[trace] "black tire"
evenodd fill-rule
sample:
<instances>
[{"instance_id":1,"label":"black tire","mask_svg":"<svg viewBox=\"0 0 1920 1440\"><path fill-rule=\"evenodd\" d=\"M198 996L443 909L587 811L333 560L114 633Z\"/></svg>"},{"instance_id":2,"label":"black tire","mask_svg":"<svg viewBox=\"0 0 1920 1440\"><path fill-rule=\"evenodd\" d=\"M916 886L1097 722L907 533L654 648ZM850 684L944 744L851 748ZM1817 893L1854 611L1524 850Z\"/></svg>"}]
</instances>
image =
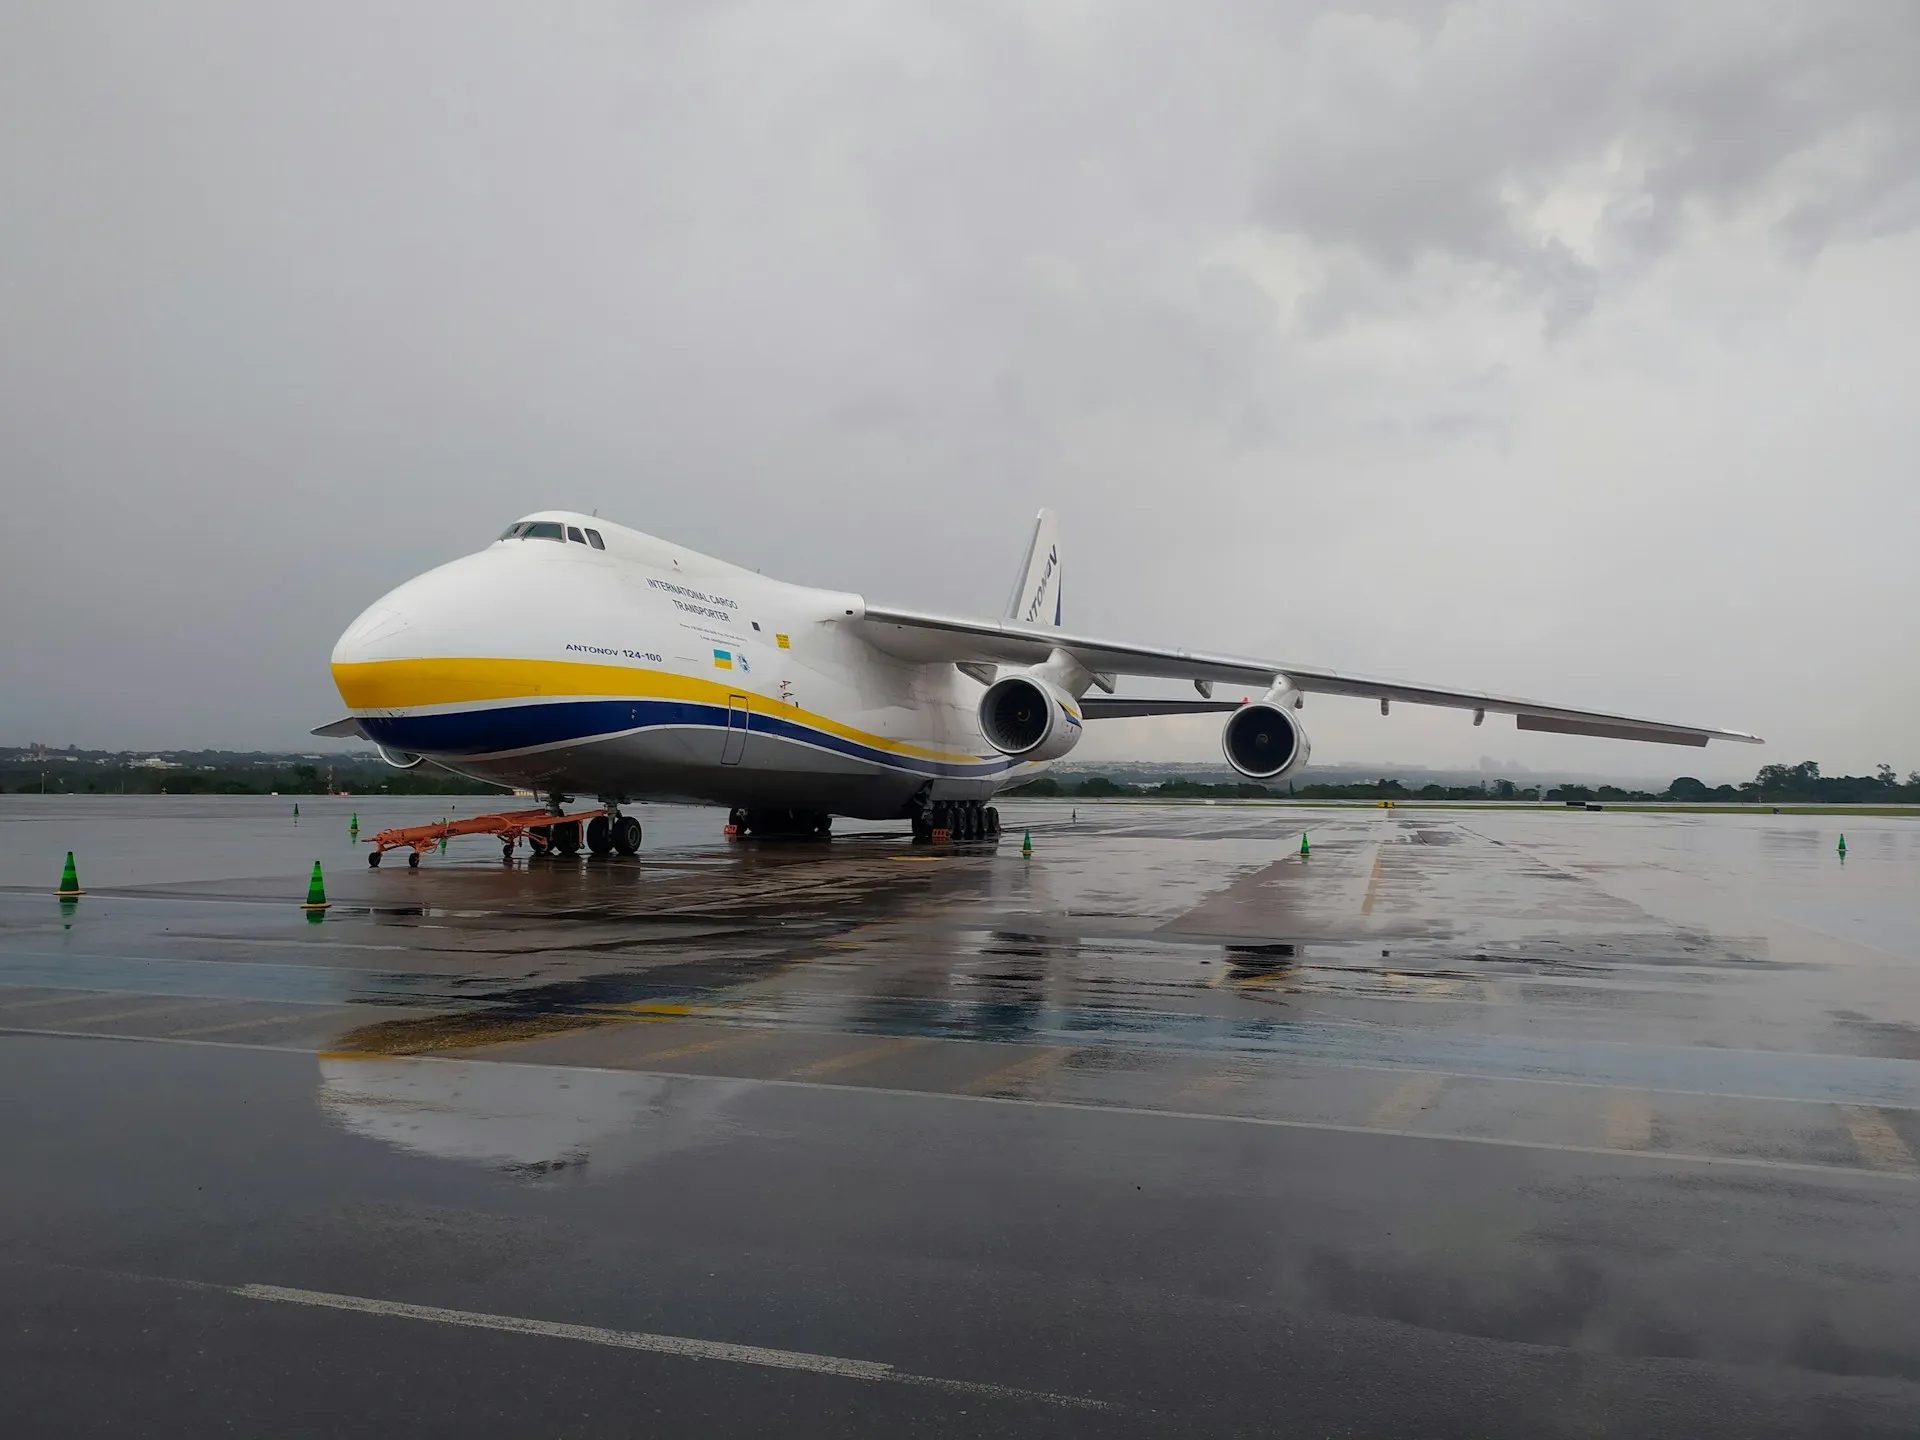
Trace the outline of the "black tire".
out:
<instances>
[{"instance_id":1,"label":"black tire","mask_svg":"<svg viewBox=\"0 0 1920 1440\"><path fill-rule=\"evenodd\" d=\"M604 855L609 853L616 847L613 835L613 824L605 815L592 817L586 824L585 836L587 847L594 855Z\"/></svg>"},{"instance_id":2,"label":"black tire","mask_svg":"<svg viewBox=\"0 0 1920 1440\"><path fill-rule=\"evenodd\" d=\"M911 821L911 830L913 843L918 844L930 843L932 828L930 817L924 813L913 817Z\"/></svg>"},{"instance_id":3,"label":"black tire","mask_svg":"<svg viewBox=\"0 0 1920 1440\"><path fill-rule=\"evenodd\" d=\"M381 864L382 858L382 852L378 850L374 850L368 854L368 863L370 867L377 867Z\"/></svg>"},{"instance_id":4,"label":"black tire","mask_svg":"<svg viewBox=\"0 0 1920 1440\"><path fill-rule=\"evenodd\" d=\"M581 845L581 827L578 821L553 825L550 832L552 848L561 856L570 857L578 853Z\"/></svg>"},{"instance_id":5,"label":"black tire","mask_svg":"<svg viewBox=\"0 0 1920 1440\"><path fill-rule=\"evenodd\" d=\"M612 838L611 842L614 848L622 855L630 856L637 853L642 843L642 827L637 818L632 816L622 816L611 825Z\"/></svg>"},{"instance_id":6,"label":"black tire","mask_svg":"<svg viewBox=\"0 0 1920 1440\"><path fill-rule=\"evenodd\" d=\"M514 841L508 840L503 842L503 848L502 859L503 863L511 863L513 859L514 849Z\"/></svg>"},{"instance_id":7,"label":"black tire","mask_svg":"<svg viewBox=\"0 0 1920 1440\"><path fill-rule=\"evenodd\" d=\"M996 806L987 806L984 812L987 834L991 838L997 838L1001 832L1000 816Z\"/></svg>"},{"instance_id":8,"label":"black tire","mask_svg":"<svg viewBox=\"0 0 1920 1440\"><path fill-rule=\"evenodd\" d=\"M410 868L418 868L420 861L420 853L416 850L410 852L408 858L408 864Z\"/></svg>"}]
</instances>

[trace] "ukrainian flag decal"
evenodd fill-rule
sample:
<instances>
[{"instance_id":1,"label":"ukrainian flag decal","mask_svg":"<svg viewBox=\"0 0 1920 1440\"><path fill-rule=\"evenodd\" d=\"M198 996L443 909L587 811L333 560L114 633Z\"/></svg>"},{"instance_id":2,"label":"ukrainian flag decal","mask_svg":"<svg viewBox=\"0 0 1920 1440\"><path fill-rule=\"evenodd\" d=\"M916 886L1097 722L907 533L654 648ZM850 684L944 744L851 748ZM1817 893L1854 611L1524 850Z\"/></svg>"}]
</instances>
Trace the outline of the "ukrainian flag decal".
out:
<instances>
[{"instance_id":1,"label":"ukrainian flag decal","mask_svg":"<svg viewBox=\"0 0 1920 1440\"><path fill-rule=\"evenodd\" d=\"M726 669L731 669L733 665L733 657L730 651L716 648L713 652L714 663L717 668Z\"/></svg>"}]
</instances>

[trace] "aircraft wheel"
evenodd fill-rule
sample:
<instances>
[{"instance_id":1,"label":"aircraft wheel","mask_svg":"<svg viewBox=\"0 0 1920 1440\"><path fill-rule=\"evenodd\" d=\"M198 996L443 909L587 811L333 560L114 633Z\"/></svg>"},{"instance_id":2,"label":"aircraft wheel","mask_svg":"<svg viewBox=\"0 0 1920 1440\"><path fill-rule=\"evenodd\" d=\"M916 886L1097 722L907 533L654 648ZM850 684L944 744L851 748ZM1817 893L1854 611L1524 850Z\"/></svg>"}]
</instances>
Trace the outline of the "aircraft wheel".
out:
<instances>
[{"instance_id":1,"label":"aircraft wheel","mask_svg":"<svg viewBox=\"0 0 1920 1440\"><path fill-rule=\"evenodd\" d=\"M594 855L604 855L610 853L616 845L613 837L613 825L606 816L595 816L587 822L585 834L587 847Z\"/></svg>"},{"instance_id":2,"label":"aircraft wheel","mask_svg":"<svg viewBox=\"0 0 1920 1440\"><path fill-rule=\"evenodd\" d=\"M367 858L369 866L377 868L381 864L382 854L378 849L369 853Z\"/></svg>"},{"instance_id":3,"label":"aircraft wheel","mask_svg":"<svg viewBox=\"0 0 1920 1440\"><path fill-rule=\"evenodd\" d=\"M998 838L1001 832L1001 824L1000 817L997 807L987 806L984 812L984 817L986 824L986 832L989 838Z\"/></svg>"},{"instance_id":4,"label":"aircraft wheel","mask_svg":"<svg viewBox=\"0 0 1920 1440\"><path fill-rule=\"evenodd\" d=\"M636 854L642 842L642 828L640 822L634 816L622 816L611 825L611 843L620 854L630 856Z\"/></svg>"},{"instance_id":5,"label":"aircraft wheel","mask_svg":"<svg viewBox=\"0 0 1920 1440\"><path fill-rule=\"evenodd\" d=\"M581 827L577 821L553 825L550 832L552 848L560 855L570 857L578 852L581 842Z\"/></svg>"},{"instance_id":6,"label":"aircraft wheel","mask_svg":"<svg viewBox=\"0 0 1920 1440\"><path fill-rule=\"evenodd\" d=\"M420 853L416 850L409 853L408 860L408 864L410 868L418 868L420 861Z\"/></svg>"},{"instance_id":7,"label":"aircraft wheel","mask_svg":"<svg viewBox=\"0 0 1920 1440\"><path fill-rule=\"evenodd\" d=\"M511 863L513 859L514 849L514 843L511 839L503 842L503 850L502 857L503 863Z\"/></svg>"}]
</instances>

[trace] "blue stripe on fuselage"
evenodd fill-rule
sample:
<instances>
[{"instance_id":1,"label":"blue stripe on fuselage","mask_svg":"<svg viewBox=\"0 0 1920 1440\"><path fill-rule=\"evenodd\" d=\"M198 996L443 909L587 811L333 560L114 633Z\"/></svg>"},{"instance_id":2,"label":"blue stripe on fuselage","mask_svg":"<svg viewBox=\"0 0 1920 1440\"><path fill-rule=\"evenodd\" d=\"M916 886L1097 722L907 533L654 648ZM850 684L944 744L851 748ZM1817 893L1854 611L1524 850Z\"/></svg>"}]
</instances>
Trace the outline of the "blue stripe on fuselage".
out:
<instances>
[{"instance_id":1,"label":"blue stripe on fuselage","mask_svg":"<svg viewBox=\"0 0 1920 1440\"><path fill-rule=\"evenodd\" d=\"M588 741L611 734L662 727L728 728L728 708L685 701L620 699L602 700L582 699L408 716L359 716L360 727L374 742L392 749L427 755L469 757ZM837 736L779 715L756 711L749 716L748 733L778 736L897 770L937 777L983 777L1008 770L1019 762L999 757L968 763L935 761L893 752Z\"/></svg>"}]
</instances>

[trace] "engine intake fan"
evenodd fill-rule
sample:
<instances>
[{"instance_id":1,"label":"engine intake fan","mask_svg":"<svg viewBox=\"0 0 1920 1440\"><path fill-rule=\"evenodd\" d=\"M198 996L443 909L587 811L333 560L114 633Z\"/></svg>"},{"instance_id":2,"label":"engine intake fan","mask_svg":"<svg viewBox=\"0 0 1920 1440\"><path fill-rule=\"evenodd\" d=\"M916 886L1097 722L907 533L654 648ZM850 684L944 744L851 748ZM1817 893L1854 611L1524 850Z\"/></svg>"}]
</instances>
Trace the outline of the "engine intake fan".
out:
<instances>
[{"instance_id":1,"label":"engine intake fan","mask_svg":"<svg viewBox=\"0 0 1920 1440\"><path fill-rule=\"evenodd\" d=\"M1231 715L1222 731L1223 754L1234 770L1250 779L1271 780L1293 772L1305 764L1311 747L1298 719L1280 706L1263 700L1245 705Z\"/></svg>"}]
</instances>

